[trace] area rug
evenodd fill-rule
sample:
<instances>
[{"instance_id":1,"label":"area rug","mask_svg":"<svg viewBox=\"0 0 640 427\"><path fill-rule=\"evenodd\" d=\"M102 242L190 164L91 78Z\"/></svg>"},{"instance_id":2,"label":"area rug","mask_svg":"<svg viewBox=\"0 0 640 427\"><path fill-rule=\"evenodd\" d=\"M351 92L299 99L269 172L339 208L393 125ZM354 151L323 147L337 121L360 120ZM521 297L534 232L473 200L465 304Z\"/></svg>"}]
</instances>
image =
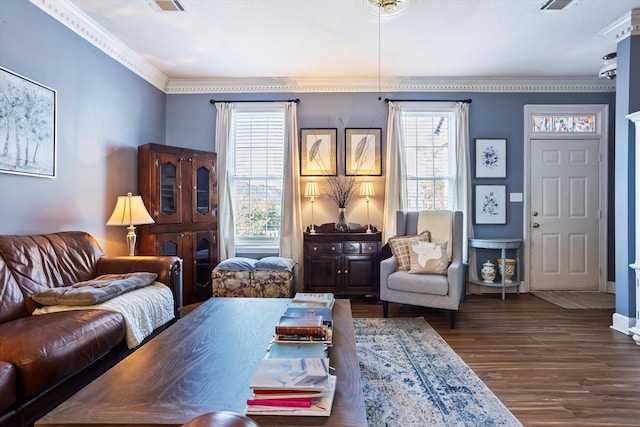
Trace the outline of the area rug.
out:
<instances>
[{"instance_id":1,"label":"area rug","mask_svg":"<svg viewBox=\"0 0 640 427\"><path fill-rule=\"evenodd\" d=\"M354 319L356 345L360 364L369 427L454 426L521 426L521 424L432 327L421 318L407 318L379 319Z\"/></svg>"},{"instance_id":2,"label":"area rug","mask_svg":"<svg viewBox=\"0 0 640 427\"><path fill-rule=\"evenodd\" d=\"M533 295L546 301L566 309L615 309L615 295L596 291L531 291Z\"/></svg>"}]
</instances>

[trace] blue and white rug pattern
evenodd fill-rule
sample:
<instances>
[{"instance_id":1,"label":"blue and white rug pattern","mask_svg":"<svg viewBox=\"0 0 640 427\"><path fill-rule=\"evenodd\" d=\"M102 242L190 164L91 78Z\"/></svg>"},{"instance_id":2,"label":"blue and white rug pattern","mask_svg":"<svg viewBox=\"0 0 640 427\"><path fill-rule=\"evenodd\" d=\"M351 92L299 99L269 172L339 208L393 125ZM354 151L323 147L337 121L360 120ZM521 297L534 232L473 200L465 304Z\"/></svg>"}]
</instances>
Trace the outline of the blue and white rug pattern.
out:
<instances>
[{"instance_id":1,"label":"blue and white rug pattern","mask_svg":"<svg viewBox=\"0 0 640 427\"><path fill-rule=\"evenodd\" d=\"M369 427L452 426L483 426L521 426L521 424L501 402L428 323L421 318L407 318L379 319L354 319L356 344L360 365Z\"/></svg>"}]
</instances>

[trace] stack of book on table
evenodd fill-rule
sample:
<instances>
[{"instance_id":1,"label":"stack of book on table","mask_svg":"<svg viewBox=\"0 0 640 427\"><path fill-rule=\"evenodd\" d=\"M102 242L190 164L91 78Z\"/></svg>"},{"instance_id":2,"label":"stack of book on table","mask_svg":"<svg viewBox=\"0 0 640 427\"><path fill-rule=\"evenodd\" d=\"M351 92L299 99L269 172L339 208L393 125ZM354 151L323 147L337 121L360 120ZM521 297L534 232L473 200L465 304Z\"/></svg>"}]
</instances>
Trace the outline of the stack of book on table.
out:
<instances>
[{"instance_id":1,"label":"stack of book on table","mask_svg":"<svg viewBox=\"0 0 640 427\"><path fill-rule=\"evenodd\" d=\"M329 374L329 358L266 358L261 361L250 383L251 395L247 401L246 414L261 415L329 416L335 395L336 377Z\"/></svg>"},{"instance_id":2,"label":"stack of book on table","mask_svg":"<svg viewBox=\"0 0 640 427\"><path fill-rule=\"evenodd\" d=\"M279 320L275 328L275 337L274 341L278 343L315 343L320 342L330 346L332 342L333 329L332 310L335 300L333 294L329 293L321 293L317 294L309 293L297 293L292 301L288 306L284 314Z\"/></svg>"},{"instance_id":3,"label":"stack of book on table","mask_svg":"<svg viewBox=\"0 0 640 427\"><path fill-rule=\"evenodd\" d=\"M329 365L328 350L332 343L333 328L332 311L335 302L334 295L330 293L297 293L276 324L274 339L267 350L267 354L258 367L250 384L251 394L247 400L246 414L267 415L330 416L336 385L336 377L329 373Z\"/></svg>"}]
</instances>

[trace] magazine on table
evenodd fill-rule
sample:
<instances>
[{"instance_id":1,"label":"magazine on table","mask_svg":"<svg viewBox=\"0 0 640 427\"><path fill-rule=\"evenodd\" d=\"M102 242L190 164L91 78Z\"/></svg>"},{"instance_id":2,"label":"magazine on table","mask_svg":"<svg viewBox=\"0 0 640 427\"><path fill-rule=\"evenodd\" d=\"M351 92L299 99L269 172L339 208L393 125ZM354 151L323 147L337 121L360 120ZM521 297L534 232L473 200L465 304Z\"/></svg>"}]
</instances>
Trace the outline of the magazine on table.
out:
<instances>
[{"instance_id":1,"label":"magazine on table","mask_svg":"<svg viewBox=\"0 0 640 427\"><path fill-rule=\"evenodd\" d=\"M328 376L328 390L324 395L316 399L312 399L309 407L302 407L258 405L251 404L246 406L245 410L245 414L250 415L278 415L301 416L330 416L334 399L336 387L336 378L333 374Z\"/></svg>"},{"instance_id":2,"label":"magazine on table","mask_svg":"<svg viewBox=\"0 0 640 427\"><path fill-rule=\"evenodd\" d=\"M264 358L261 361L249 385L250 389L255 390L303 390L326 391L329 386L328 382L329 372L329 358Z\"/></svg>"},{"instance_id":3,"label":"magazine on table","mask_svg":"<svg viewBox=\"0 0 640 427\"><path fill-rule=\"evenodd\" d=\"M332 309L328 307L303 307L293 306L289 305L285 311L285 315L291 317L308 317L321 316L324 322L332 321Z\"/></svg>"},{"instance_id":4,"label":"magazine on table","mask_svg":"<svg viewBox=\"0 0 640 427\"><path fill-rule=\"evenodd\" d=\"M298 357L307 358L327 358L328 356L327 346L321 342L305 343L301 344L295 343L282 343L274 342L269 347L265 357L270 358L294 358Z\"/></svg>"},{"instance_id":5,"label":"magazine on table","mask_svg":"<svg viewBox=\"0 0 640 427\"><path fill-rule=\"evenodd\" d=\"M333 308L335 302L335 298L333 293L317 293L299 292L295 294L295 295L290 305L294 307L324 307Z\"/></svg>"}]
</instances>

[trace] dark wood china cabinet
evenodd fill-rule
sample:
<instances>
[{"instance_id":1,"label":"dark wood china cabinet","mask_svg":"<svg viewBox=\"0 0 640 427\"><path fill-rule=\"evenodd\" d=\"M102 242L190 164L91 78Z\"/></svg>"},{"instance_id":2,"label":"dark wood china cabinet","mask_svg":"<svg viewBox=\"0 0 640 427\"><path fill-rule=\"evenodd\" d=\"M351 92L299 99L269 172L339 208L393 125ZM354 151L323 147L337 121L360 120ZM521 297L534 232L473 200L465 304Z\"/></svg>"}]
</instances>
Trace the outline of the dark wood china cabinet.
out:
<instances>
[{"instance_id":1,"label":"dark wood china cabinet","mask_svg":"<svg viewBox=\"0 0 640 427\"><path fill-rule=\"evenodd\" d=\"M177 256L183 259L183 305L203 301L212 296L211 279L211 271L218 262L217 237L217 188L216 157L215 153L149 143L138 148L139 174L139 191L147 208L156 223L138 227L139 253L143 255L166 255Z\"/></svg>"}]
</instances>

